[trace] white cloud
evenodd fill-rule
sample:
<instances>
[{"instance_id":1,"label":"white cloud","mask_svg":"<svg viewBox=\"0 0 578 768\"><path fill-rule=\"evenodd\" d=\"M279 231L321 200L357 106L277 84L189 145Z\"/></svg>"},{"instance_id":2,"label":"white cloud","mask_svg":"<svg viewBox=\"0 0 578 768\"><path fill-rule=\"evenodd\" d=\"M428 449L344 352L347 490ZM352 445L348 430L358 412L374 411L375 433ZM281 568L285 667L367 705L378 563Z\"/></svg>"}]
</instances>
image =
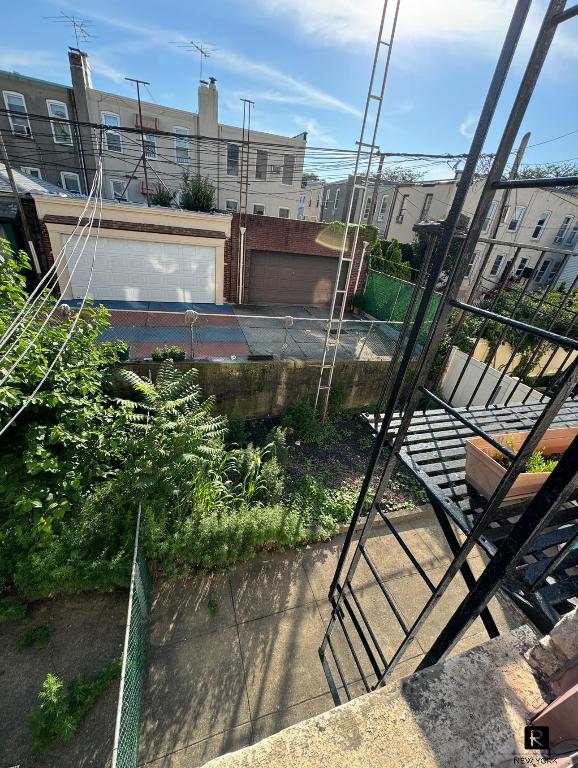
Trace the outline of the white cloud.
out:
<instances>
[{"instance_id":1,"label":"white cloud","mask_svg":"<svg viewBox=\"0 0 578 768\"><path fill-rule=\"evenodd\" d=\"M472 138L474 134L475 129L478 120L478 116L472 112L468 112L467 116L462 121L459 126L459 131L461 135L467 138Z\"/></svg>"},{"instance_id":2,"label":"white cloud","mask_svg":"<svg viewBox=\"0 0 578 768\"><path fill-rule=\"evenodd\" d=\"M320 127L316 120L312 118L308 118L298 115L293 115L293 121L300 131L306 131L308 135L308 142L325 146L337 146L338 143L334 137L324 129Z\"/></svg>"},{"instance_id":3,"label":"white cloud","mask_svg":"<svg viewBox=\"0 0 578 768\"><path fill-rule=\"evenodd\" d=\"M441 3L430 0L402 0L398 20L395 44L400 45L425 42L477 50L487 53L493 53L501 47L516 0L445 0ZM285 16L316 44L338 47L353 45L374 46L383 4L382 0L304 0L252 0L252 5L256 1L264 12ZM578 37L561 28L555 38L553 50L565 57L578 58ZM528 36L535 35L546 3L542 1L530 11L527 27ZM384 27L390 30L394 3Z\"/></svg>"},{"instance_id":4,"label":"white cloud","mask_svg":"<svg viewBox=\"0 0 578 768\"><path fill-rule=\"evenodd\" d=\"M31 50L3 49L0 53L0 69L11 71L16 71L20 69L29 70L41 70L47 68L53 69L62 67L62 61L53 53L41 50Z\"/></svg>"},{"instance_id":5,"label":"white cloud","mask_svg":"<svg viewBox=\"0 0 578 768\"><path fill-rule=\"evenodd\" d=\"M89 58L92 71L105 77L108 79L118 83L124 81L125 77L125 73L108 63L104 61L97 55L91 52Z\"/></svg>"},{"instance_id":6,"label":"white cloud","mask_svg":"<svg viewBox=\"0 0 578 768\"><path fill-rule=\"evenodd\" d=\"M268 64L224 48L220 47L211 59L213 69L222 69L258 82L263 82L285 97L286 103L297 103L334 110L343 113L360 116L360 110L341 99L311 85ZM148 44L155 49L163 48L173 54L186 56L190 59L190 54L172 43L179 42L188 42L187 37L180 32L159 27L150 27L108 14L100 14L87 7L83 12L91 18L97 20L101 23L130 33L133 37L127 44L133 43L135 37L141 37L141 44ZM122 53L125 42L118 44L118 52ZM66 2L60 2L59 6L69 7Z\"/></svg>"}]
</instances>

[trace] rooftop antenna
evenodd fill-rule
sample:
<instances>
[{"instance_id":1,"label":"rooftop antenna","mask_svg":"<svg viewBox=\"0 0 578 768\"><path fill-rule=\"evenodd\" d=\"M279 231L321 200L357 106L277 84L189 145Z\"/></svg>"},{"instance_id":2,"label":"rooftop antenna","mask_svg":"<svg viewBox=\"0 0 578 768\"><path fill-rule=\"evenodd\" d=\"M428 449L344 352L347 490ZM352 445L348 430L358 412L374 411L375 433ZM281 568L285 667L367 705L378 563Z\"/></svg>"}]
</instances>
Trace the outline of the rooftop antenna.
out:
<instances>
[{"instance_id":1,"label":"rooftop antenna","mask_svg":"<svg viewBox=\"0 0 578 768\"><path fill-rule=\"evenodd\" d=\"M203 81L203 61L211 57L211 56L218 49L211 44L198 41L191 41L185 42L175 42L174 45L188 51L194 52L194 51L198 52L200 59L200 73L199 80Z\"/></svg>"},{"instance_id":2,"label":"rooftop antenna","mask_svg":"<svg viewBox=\"0 0 578 768\"><path fill-rule=\"evenodd\" d=\"M70 26L73 30L77 50L79 47L80 42L85 43L89 41L93 36L87 27L92 26L92 22L85 19L79 18L73 15L68 15L61 11L59 16L48 16L44 18L55 23L60 23Z\"/></svg>"}]
</instances>

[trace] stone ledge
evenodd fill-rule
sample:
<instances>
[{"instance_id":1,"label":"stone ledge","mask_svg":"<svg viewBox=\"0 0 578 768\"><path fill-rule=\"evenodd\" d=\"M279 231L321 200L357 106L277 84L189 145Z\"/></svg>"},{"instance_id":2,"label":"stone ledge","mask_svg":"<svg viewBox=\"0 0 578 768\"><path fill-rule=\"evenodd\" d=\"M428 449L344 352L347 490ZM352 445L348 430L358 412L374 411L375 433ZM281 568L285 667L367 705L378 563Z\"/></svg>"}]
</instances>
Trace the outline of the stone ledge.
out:
<instances>
[{"instance_id":1,"label":"stone ledge","mask_svg":"<svg viewBox=\"0 0 578 768\"><path fill-rule=\"evenodd\" d=\"M536 634L526 626L521 628L377 691L365 695L321 715L293 726L252 746L218 758L206 764L206 768L325 768L330 765L352 768L388 768L395 766L430 768L474 768L513 763L513 756L537 755L523 749L524 728L533 713L545 705L535 676L522 655L536 642Z\"/></svg>"}]
</instances>

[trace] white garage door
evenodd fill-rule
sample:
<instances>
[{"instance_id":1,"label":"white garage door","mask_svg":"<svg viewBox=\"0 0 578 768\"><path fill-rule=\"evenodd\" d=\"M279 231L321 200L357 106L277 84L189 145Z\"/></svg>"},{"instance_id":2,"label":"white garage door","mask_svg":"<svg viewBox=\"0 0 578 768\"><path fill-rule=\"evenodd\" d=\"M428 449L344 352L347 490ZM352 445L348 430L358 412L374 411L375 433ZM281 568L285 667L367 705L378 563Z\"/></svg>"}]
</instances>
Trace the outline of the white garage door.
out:
<instances>
[{"instance_id":1,"label":"white garage door","mask_svg":"<svg viewBox=\"0 0 578 768\"><path fill-rule=\"evenodd\" d=\"M85 296L94 256L94 269L88 295L96 299L136 301L192 302L215 303L215 265L216 251L214 247L160 243L100 237L95 251L96 238L90 237L80 258L77 257L83 245L75 246L76 237L72 239L66 248L69 270L72 274L71 286L74 299ZM63 235L63 246L67 239Z\"/></svg>"}]
</instances>

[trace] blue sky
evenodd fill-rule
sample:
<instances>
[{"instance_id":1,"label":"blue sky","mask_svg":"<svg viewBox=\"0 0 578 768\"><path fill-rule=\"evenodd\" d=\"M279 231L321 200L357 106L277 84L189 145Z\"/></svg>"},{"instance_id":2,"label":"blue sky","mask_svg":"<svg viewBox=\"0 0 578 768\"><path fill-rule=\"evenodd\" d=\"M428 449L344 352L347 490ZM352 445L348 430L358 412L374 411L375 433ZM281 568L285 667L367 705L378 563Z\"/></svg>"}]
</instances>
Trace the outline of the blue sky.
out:
<instances>
[{"instance_id":1,"label":"blue sky","mask_svg":"<svg viewBox=\"0 0 578 768\"><path fill-rule=\"evenodd\" d=\"M292 136L307 129L311 146L353 148L359 131L382 0L197 0L186 2L147 0L58 2L50 0L30 0L24 5L12 2L3 9L4 29L10 31L0 52L0 68L59 82L69 83L66 49L74 40L68 27L44 19L64 11L91 20L94 39L84 46L91 57L95 87L125 95L134 93L124 75L150 80L152 97L159 103L196 111L199 59L172 43L200 39L216 48L203 73L218 78L221 122L241 125L240 96L255 100L253 126L258 129ZM471 133L485 94L514 3L507 0L403 0L378 138L379 147L386 151L457 153L467 151ZM529 149L526 158L529 163L578 158L578 132L553 142L549 139L578 130L578 19L573 19L560 29L523 127L533 132L530 144L549 142ZM512 96L546 2L535 0L505 94ZM428 178L449 176L446 164L424 167ZM493 150L506 112L503 106L486 150ZM330 170L320 165L321 174Z\"/></svg>"}]
</instances>

